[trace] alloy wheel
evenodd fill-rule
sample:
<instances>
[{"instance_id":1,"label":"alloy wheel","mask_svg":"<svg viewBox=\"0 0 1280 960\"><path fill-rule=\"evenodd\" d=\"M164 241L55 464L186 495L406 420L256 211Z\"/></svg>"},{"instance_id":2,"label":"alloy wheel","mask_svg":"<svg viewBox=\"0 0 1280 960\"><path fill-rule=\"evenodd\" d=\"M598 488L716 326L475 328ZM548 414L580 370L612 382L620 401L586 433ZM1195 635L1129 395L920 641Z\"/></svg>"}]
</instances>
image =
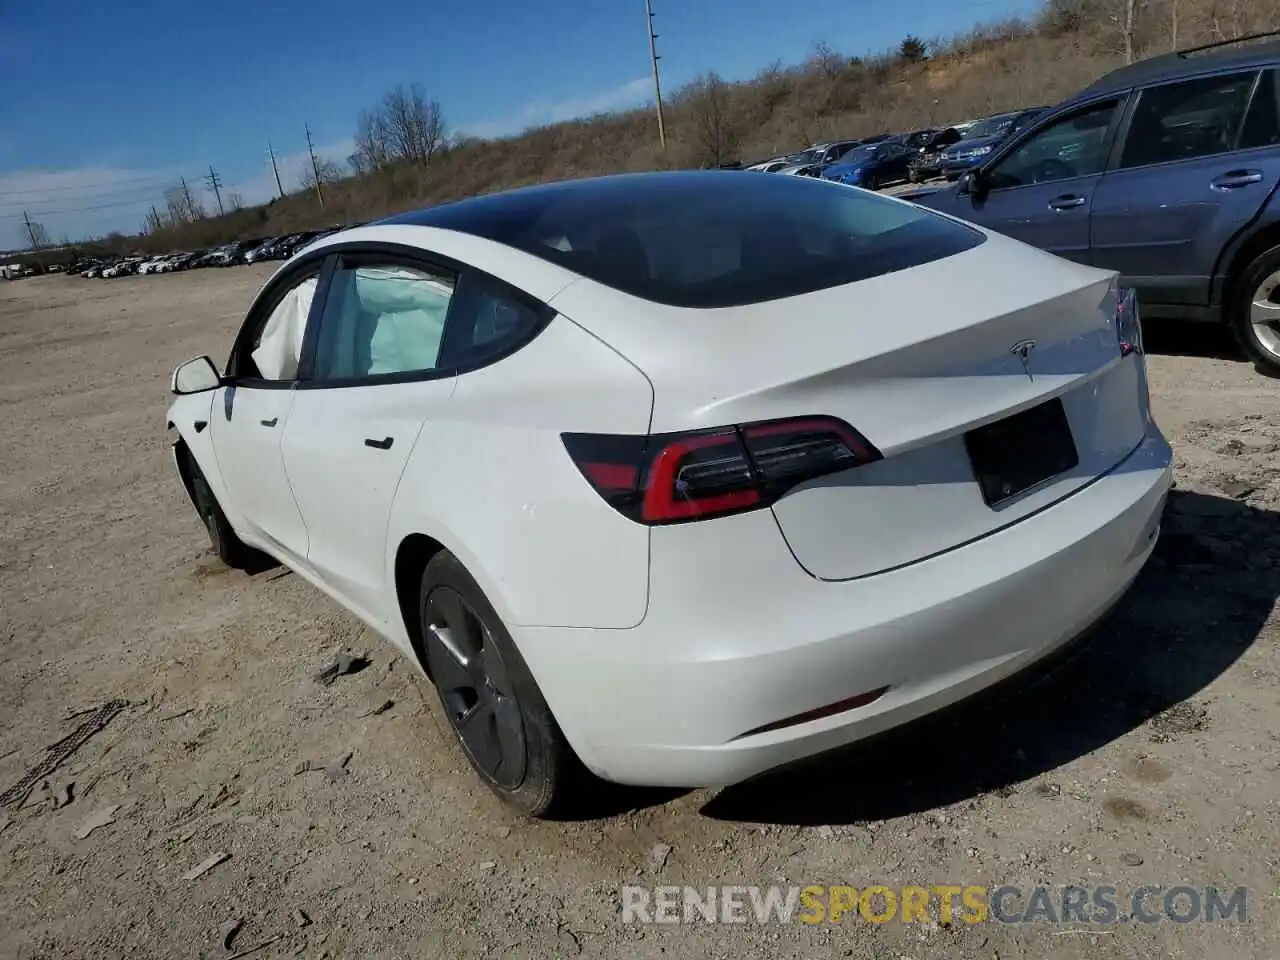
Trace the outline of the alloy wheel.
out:
<instances>
[{"instance_id":1,"label":"alloy wheel","mask_svg":"<svg viewBox=\"0 0 1280 960\"><path fill-rule=\"evenodd\" d=\"M1260 348L1275 358L1280 359L1280 303L1277 299L1280 294L1280 269L1265 278L1257 287L1251 299L1250 310L1250 320L1255 338Z\"/></svg>"},{"instance_id":2,"label":"alloy wheel","mask_svg":"<svg viewBox=\"0 0 1280 960\"><path fill-rule=\"evenodd\" d=\"M428 667L451 725L475 766L501 788L513 791L524 781L527 757L523 721L507 666L489 628L462 595L448 586L438 586L428 594L425 606L425 638Z\"/></svg>"}]
</instances>

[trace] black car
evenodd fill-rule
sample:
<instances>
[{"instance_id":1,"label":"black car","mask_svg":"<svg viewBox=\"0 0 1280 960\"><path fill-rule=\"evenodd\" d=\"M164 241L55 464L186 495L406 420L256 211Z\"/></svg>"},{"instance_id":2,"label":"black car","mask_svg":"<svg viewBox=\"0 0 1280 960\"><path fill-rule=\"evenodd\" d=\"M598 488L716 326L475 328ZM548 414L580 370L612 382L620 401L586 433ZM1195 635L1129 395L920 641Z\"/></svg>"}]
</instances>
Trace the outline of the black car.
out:
<instances>
[{"instance_id":1,"label":"black car","mask_svg":"<svg viewBox=\"0 0 1280 960\"><path fill-rule=\"evenodd\" d=\"M912 183L919 183L941 175L941 152L962 139L961 133L953 127L947 127L933 132L926 142L919 146L909 164L909 178Z\"/></svg>"}]
</instances>

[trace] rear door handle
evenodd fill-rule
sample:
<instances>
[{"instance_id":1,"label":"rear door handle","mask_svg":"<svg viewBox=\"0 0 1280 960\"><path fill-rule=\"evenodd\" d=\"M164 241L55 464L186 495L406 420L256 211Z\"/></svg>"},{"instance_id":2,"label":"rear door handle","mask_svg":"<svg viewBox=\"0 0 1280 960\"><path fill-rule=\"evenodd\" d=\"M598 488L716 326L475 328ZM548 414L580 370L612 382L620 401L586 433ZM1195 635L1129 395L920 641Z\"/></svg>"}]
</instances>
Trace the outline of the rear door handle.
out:
<instances>
[{"instance_id":1,"label":"rear door handle","mask_svg":"<svg viewBox=\"0 0 1280 960\"><path fill-rule=\"evenodd\" d=\"M369 447L385 450L391 448L394 438L389 436L380 440L372 438L365 438L364 444Z\"/></svg>"},{"instance_id":2,"label":"rear door handle","mask_svg":"<svg viewBox=\"0 0 1280 960\"><path fill-rule=\"evenodd\" d=\"M1083 206L1086 202L1086 198L1072 195L1063 195L1050 200L1048 206L1055 211L1063 211Z\"/></svg>"},{"instance_id":3,"label":"rear door handle","mask_svg":"<svg viewBox=\"0 0 1280 960\"><path fill-rule=\"evenodd\" d=\"M1228 190L1262 182L1264 178L1262 171L1252 170L1234 170L1218 176L1211 181L1211 188L1218 190Z\"/></svg>"},{"instance_id":4,"label":"rear door handle","mask_svg":"<svg viewBox=\"0 0 1280 960\"><path fill-rule=\"evenodd\" d=\"M265 427L274 427L278 422L278 417L274 417L269 420L264 420L266 419L260 421L261 425Z\"/></svg>"}]
</instances>

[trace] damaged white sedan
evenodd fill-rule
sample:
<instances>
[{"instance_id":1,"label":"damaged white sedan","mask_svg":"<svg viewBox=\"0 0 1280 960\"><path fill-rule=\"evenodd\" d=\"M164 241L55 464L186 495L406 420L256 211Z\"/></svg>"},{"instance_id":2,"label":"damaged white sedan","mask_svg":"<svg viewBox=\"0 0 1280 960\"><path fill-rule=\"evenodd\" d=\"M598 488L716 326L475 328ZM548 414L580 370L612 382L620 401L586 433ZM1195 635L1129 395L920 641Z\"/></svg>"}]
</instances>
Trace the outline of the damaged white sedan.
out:
<instances>
[{"instance_id":1,"label":"damaged white sedan","mask_svg":"<svg viewBox=\"0 0 1280 960\"><path fill-rule=\"evenodd\" d=\"M528 814L543 815L566 796L581 769L624 784L723 785L905 723L993 684L1081 636L1121 598L1152 552L1170 479L1170 450L1151 417L1136 302L1111 273L1078 265L917 206L811 178L687 171L559 183L459 202L331 235L303 250L270 279L253 304L222 373L204 356L175 370L170 415L178 472L222 559L244 565L259 551L280 560L388 638L432 680L462 749L488 786Z\"/></svg>"}]
</instances>

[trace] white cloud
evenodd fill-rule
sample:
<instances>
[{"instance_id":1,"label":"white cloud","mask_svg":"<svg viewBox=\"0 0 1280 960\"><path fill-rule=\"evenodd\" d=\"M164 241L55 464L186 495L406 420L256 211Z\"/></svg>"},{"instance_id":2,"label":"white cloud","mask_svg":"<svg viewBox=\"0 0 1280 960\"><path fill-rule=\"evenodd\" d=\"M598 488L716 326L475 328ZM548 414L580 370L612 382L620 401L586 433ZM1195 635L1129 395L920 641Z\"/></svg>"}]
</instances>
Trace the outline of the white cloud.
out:
<instances>
[{"instance_id":1,"label":"white cloud","mask_svg":"<svg viewBox=\"0 0 1280 960\"><path fill-rule=\"evenodd\" d=\"M651 95L651 78L639 77L620 86L591 95L560 101L539 100L528 103L514 114L503 118L460 125L460 132L467 135L486 138L493 138L518 134L530 128L593 115L605 112L638 106Z\"/></svg>"},{"instance_id":2,"label":"white cloud","mask_svg":"<svg viewBox=\"0 0 1280 960\"><path fill-rule=\"evenodd\" d=\"M203 179L203 171L185 171L180 168L134 168L102 164L61 170L22 170L0 171L0 249L22 249L30 245L22 214L45 227L51 241L78 240L115 231L130 234L138 232L153 205L163 210L165 190L177 184L185 174L189 188L208 211L216 212L216 200ZM278 195L269 157L264 156L259 173L241 178L223 177L222 198L226 205L232 193L239 193L246 206L263 203ZM285 192L296 192L311 160L306 150L276 156ZM354 142L349 138L315 147L317 156L344 167Z\"/></svg>"},{"instance_id":3,"label":"white cloud","mask_svg":"<svg viewBox=\"0 0 1280 960\"><path fill-rule=\"evenodd\" d=\"M0 247L25 247L28 242L22 217L25 212L34 221L42 224L55 242L66 236L76 239L117 229L131 233L140 226L152 203L160 203L165 186L175 181L181 174L177 170L136 168L96 165L62 170L23 169L0 172Z\"/></svg>"}]
</instances>

